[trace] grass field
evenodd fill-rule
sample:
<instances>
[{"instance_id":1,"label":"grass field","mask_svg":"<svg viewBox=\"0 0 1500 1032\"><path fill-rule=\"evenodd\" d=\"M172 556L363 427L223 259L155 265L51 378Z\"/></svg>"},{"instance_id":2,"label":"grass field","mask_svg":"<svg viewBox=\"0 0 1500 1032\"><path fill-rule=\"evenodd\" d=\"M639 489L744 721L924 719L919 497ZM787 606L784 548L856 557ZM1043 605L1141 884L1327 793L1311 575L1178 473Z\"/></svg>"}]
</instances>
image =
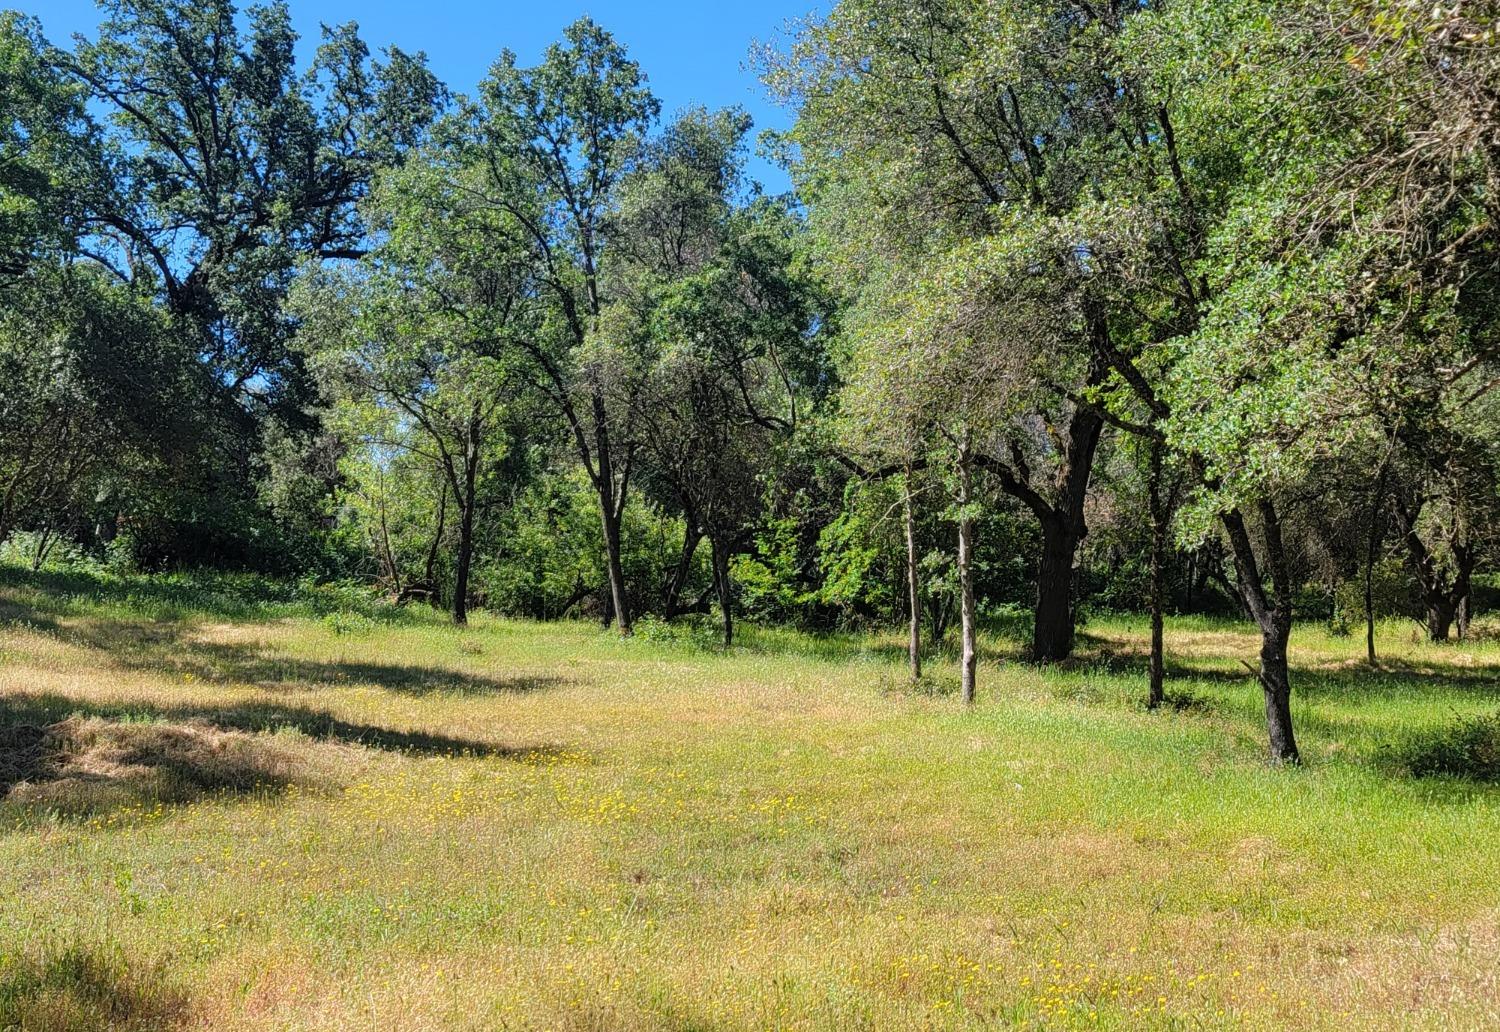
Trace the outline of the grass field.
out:
<instances>
[{"instance_id":1,"label":"grass field","mask_svg":"<svg viewBox=\"0 0 1500 1032\"><path fill-rule=\"evenodd\" d=\"M1247 627L1185 618L1169 625L1172 709L1143 711L1143 620L1096 619L1077 661L1046 672L1018 663L1009 639L987 639L977 708L968 712L942 688L906 689L895 636L819 638L752 628L729 654L652 634L621 642L587 624L527 624L481 617L464 633L425 613L343 612L269 598L9 573L0 589L0 1029L333 1029L1500 1028L1500 787L1406 775L1387 756L1391 744L1500 707L1500 641L1437 648L1414 642L1410 624L1382 628L1383 669L1362 666L1363 642L1304 628L1294 637L1295 706L1307 767L1278 771L1264 766L1258 691L1240 663L1256 651Z\"/></svg>"}]
</instances>

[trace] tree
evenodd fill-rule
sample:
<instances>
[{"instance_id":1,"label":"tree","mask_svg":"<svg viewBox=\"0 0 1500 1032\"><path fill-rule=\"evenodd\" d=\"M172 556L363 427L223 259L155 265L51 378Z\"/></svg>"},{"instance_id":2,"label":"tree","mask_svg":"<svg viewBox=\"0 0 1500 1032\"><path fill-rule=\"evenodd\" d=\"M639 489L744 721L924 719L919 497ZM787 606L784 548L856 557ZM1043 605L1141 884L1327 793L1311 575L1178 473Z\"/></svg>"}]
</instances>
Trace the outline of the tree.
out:
<instances>
[{"instance_id":1,"label":"tree","mask_svg":"<svg viewBox=\"0 0 1500 1032\"><path fill-rule=\"evenodd\" d=\"M823 356L819 324L823 298L795 263L794 239L801 226L784 202L743 193L740 168L750 121L742 112L689 110L654 141L624 184L611 226L617 257L611 268L613 304L607 316L612 338L638 338L643 374L627 399L645 456L647 484L659 485L682 512L687 528L680 568L688 561L699 536L707 536L726 645L732 640L731 557L741 548L761 511L761 483L778 444L796 433L802 413L817 400Z\"/></svg>"},{"instance_id":2,"label":"tree","mask_svg":"<svg viewBox=\"0 0 1500 1032\"><path fill-rule=\"evenodd\" d=\"M97 142L85 108L82 91L49 64L38 24L11 11L0 13L0 142L0 291L40 262L57 262L76 252L83 223L83 203L99 172Z\"/></svg>"},{"instance_id":3,"label":"tree","mask_svg":"<svg viewBox=\"0 0 1500 1032\"><path fill-rule=\"evenodd\" d=\"M425 457L441 476L440 511L452 499L457 529L452 606L453 622L466 624L476 525L484 480L510 445L504 420L520 399L512 361L516 338L532 340L537 312L525 303L536 291L531 253L520 247L505 253L490 246L497 240L513 238L518 230L504 211L466 204L463 181L441 156L390 172L364 208L381 241L355 265L329 270L309 266L297 285L296 310L303 320L303 333L329 386L353 406L356 418L351 427L383 472L394 449ZM435 225L430 213L443 210L447 217Z\"/></svg>"},{"instance_id":4,"label":"tree","mask_svg":"<svg viewBox=\"0 0 1500 1032\"><path fill-rule=\"evenodd\" d=\"M1094 130L1108 109L1108 79L1080 55L1097 48L1096 36L1112 28L1119 12L1086 4L1030 2L993 6L945 0L844 0L824 22L808 27L785 55L771 57L766 79L798 108L798 123L789 136L800 158L794 173L812 208L812 223L828 278L877 284L884 268L946 269L942 283L959 294L931 300L982 331L981 342L1008 374L989 381L997 420L973 442L975 464L995 474L1002 489L1028 507L1041 526L1032 655L1040 661L1062 659L1074 646L1074 558L1087 531L1083 503L1104 421L1073 397L1100 383L1106 368L1091 351L1091 340L1110 332L1104 314L1079 296L1087 271L1079 261L1079 241L1055 232L1057 219L1087 193L1101 135ZM1037 305L1027 307L1040 321L1012 318L1006 285L1024 281ZM995 260L1003 251L1012 269L1044 270L1046 276L1001 274ZM991 271L965 278L957 267L968 261Z\"/></svg>"},{"instance_id":5,"label":"tree","mask_svg":"<svg viewBox=\"0 0 1500 1032\"><path fill-rule=\"evenodd\" d=\"M232 0L108 0L97 38L45 51L52 73L85 100L94 146L89 189L78 197L78 254L164 306L175 334L190 342L208 373L195 404L212 431L179 441L180 449L196 444L192 473L178 480L128 487L117 500L139 528L158 523L155 546L180 560L248 554L261 563L265 546L255 543L267 517L255 483L265 469L264 441L317 437L311 414L318 400L292 337L295 326L282 305L300 260L356 256L365 246L355 208L378 169L397 162L421 138L443 100L443 90L418 57L395 50L374 61L351 25L328 30L309 68L298 69L290 17L284 2L239 11Z\"/></svg>"},{"instance_id":6,"label":"tree","mask_svg":"<svg viewBox=\"0 0 1500 1032\"><path fill-rule=\"evenodd\" d=\"M206 390L188 347L171 334L149 300L106 279L97 268L85 265L33 268L7 291L6 303L0 306L0 542L18 527L49 531L87 517L96 499L114 483L150 471L156 476L176 474L172 458L178 442L202 431L192 406L183 404Z\"/></svg>"},{"instance_id":7,"label":"tree","mask_svg":"<svg viewBox=\"0 0 1500 1032\"><path fill-rule=\"evenodd\" d=\"M609 215L620 180L630 168L659 109L638 66L608 32L587 18L572 23L535 68L519 68L514 53L504 52L480 87L478 99L449 130L474 178L466 186L474 203L490 204L507 213L515 227L504 239L524 242L537 265L538 298L551 312L536 334L517 337L514 342L530 362L535 383L567 425L575 450L598 497L612 607L621 634L630 633L631 613L621 560L621 526L637 449L628 424L629 411L609 402L625 392L620 381L635 374L632 359L602 335L602 317L610 301L603 269L610 255Z\"/></svg>"}]
</instances>

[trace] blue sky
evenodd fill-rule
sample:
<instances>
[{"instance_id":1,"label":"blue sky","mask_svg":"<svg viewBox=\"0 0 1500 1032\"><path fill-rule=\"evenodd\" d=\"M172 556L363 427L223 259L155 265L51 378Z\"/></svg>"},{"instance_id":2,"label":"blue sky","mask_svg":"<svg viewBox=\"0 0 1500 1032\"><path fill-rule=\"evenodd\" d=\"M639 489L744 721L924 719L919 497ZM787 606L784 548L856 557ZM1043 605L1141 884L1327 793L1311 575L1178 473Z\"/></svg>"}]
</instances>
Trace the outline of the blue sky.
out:
<instances>
[{"instance_id":1,"label":"blue sky","mask_svg":"<svg viewBox=\"0 0 1500 1032\"><path fill-rule=\"evenodd\" d=\"M470 91L505 46L515 50L523 63L535 62L546 45L559 37L564 26L579 15L589 14L615 34L642 65L666 115L695 103L715 107L740 104L753 115L757 129L786 126L788 115L770 103L747 64L751 43L777 39L788 21L827 9L828 3L817 0L764 0L760 3L629 2L625 0L561 3L539 0L529 3L440 0L424 3L393 0L290 0L291 13L307 50L316 45L319 23L359 22L363 38L376 50L394 42L404 49L425 51L436 74L457 91ZM92 0L10 0L19 9L38 16L49 39L61 45L77 32L92 36L100 18ZM750 172L773 193L785 189L788 181L780 170L756 158Z\"/></svg>"}]
</instances>

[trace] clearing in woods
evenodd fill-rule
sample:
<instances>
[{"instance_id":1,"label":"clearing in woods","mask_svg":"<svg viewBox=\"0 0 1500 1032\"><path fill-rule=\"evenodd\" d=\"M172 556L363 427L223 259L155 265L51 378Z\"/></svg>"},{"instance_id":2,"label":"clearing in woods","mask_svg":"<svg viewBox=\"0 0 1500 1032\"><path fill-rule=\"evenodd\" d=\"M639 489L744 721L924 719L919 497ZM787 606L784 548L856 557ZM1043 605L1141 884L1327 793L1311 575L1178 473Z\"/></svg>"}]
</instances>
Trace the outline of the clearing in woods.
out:
<instances>
[{"instance_id":1,"label":"clearing in woods","mask_svg":"<svg viewBox=\"0 0 1500 1032\"><path fill-rule=\"evenodd\" d=\"M1390 747L1500 705L1500 642L1435 647L1416 643L1409 624L1382 627L1382 669L1362 665L1363 640L1304 627L1294 636L1295 706L1308 767L1280 772L1264 765L1259 693L1241 665L1258 647L1247 626L1187 619L1168 625L1174 707L1155 715L1142 710L1144 620L1096 619L1077 661L1045 672L1018 662L1009 636L987 637L978 708L968 712L938 683L921 692L905 687L897 637L820 638L747 627L743 646L725 654L656 627L624 642L585 624L534 624L481 617L461 632L435 614L329 613L140 581L112 582L11 575L0 593L0 1027L163 1029L1370 1028L1500 1027L1500 789L1403 772Z\"/></svg>"}]
</instances>

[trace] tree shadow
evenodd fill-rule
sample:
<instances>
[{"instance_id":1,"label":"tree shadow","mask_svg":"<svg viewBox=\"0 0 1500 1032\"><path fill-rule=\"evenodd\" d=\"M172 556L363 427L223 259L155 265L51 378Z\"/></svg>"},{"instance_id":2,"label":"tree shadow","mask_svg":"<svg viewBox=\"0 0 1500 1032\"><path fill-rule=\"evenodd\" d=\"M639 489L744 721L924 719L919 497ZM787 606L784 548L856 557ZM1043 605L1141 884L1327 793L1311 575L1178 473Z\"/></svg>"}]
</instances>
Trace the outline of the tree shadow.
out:
<instances>
[{"instance_id":1,"label":"tree shadow","mask_svg":"<svg viewBox=\"0 0 1500 1032\"><path fill-rule=\"evenodd\" d=\"M125 620L92 616L80 617L66 624L23 599L0 599L0 623L6 622L103 653L114 667L135 671L162 672L181 678L219 684L248 684L268 691L289 692L330 685L366 685L405 695L448 694L482 696L527 694L566 684L566 679L552 675L497 677L436 667L351 660L324 661L277 654L255 644L203 641L192 636L193 625L178 621Z\"/></svg>"},{"instance_id":2,"label":"tree shadow","mask_svg":"<svg viewBox=\"0 0 1500 1032\"><path fill-rule=\"evenodd\" d=\"M75 946L40 956L20 955L0 962L0 1029L44 1029L50 1032L90 1032L104 1028L121 1032L158 1032L184 1026L189 1016L187 996L128 964L120 952Z\"/></svg>"},{"instance_id":3,"label":"tree shadow","mask_svg":"<svg viewBox=\"0 0 1500 1032\"><path fill-rule=\"evenodd\" d=\"M1429 696L1438 698L1459 693L1470 699L1500 699L1500 664L1483 663L1463 667L1423 660L1383 660L1372 668L1360 660L1321 661L1299 658L1294 648L1289 659L1294 692L1306 698L1346 698L1351 701L1389 696ZM1147 678L1149 669L1149 654L1145 648L1120 648L1117 640L1090 638L1090 644L1055 668L1073 672L1101 671L1107 674ZM1168 680L1255 685L1254 667L1227 667L1225 657L1200 662L1173 655L1169 649L1165 658L1165 670Z\"/></svg>"},{"instance_id":4,"label":"tree shadow","mask_svg":"<svg viewBox=\"0 0 1500 1032\"><path fill-rule=\"evenodd\" d=\"M82 569L36 571L10 564L0 564L0 586L36 595L31 604L54 616L85 615L92 606L126 606L151 619L182 619L198 615L224 619L251 619L290 615L323 616L332 613L356 611L368 619L395 623L407 619L407 611L373 598L369 594L340 585L312 586L250 574L208 570L185 571L166 574L111 574Z\"/></svg>"},{"instance_id":5,"label":"tree shadow","mask_svg":"<svg viewBox=\"0 0 1500 1032\"><path fill-rule=\"evenodd\" d=\"M116 664L135 670L159 671L211 683L247 684L270 691L290 692L325 686L365 685L404 695L419 696L438 694L485 696L531 694L568 683L557 675L526 675L499 677L435 667L350 660L317 660L272 653L253 645L199 641L185 636L173 628L140 628L124 623L97 637L85 631L80 637L92 646L109 653ZM137 640L134 645L117 645L121 629Z\"/></svg>"},{"instance_id":6,"label":"tree shadow","mask_svg":"<svg viewBox=\"0 0 1500 1032\"><path fill-rule=\"evenodd\" d=\"M520 746L418 731L403 731L342 720L327 712L273 704L244 703L221 707L140 703L98 703L67 696L27 694L0 697L0 801L26 809L71 813L92 813L150 802L180 805L208 796L281 795L294 787L324 792L342 783L351 758L347 752L309 747L309 742L427 756L493 758L525 762L549 759L564 751L557 745ZM289 730L301 738L278 733Z\"/></svg>"}]
</instances>

